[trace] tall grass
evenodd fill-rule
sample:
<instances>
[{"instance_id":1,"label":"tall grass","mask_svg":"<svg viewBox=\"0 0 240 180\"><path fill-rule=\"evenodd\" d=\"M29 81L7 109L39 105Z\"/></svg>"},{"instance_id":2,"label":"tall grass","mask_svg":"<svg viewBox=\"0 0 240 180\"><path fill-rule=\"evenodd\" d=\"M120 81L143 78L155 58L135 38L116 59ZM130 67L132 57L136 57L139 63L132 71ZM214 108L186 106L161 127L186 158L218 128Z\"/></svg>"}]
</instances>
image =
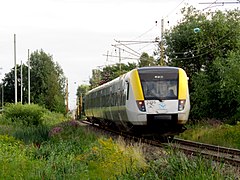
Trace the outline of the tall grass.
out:
<instances>
[{"instance_id":1,"label":"tall grass","mask_svg":"<svg viewBox=\"0 0 240 180\"><path fill-rule=\"evenodd\" d=\"M233 179L239 178L240 175L232 171L226 169L224 164L213 164L210 160L206 160L199 157L195 158L187 156L171 149L165 151L164 155L150 162L146 162L142 149L142 145L127 145L124 141L120 139L116 141L102 136L98 136L79 124L79 122L73 120L69 121L64 121L64 117L58 114L45 111L41 117L41 124L22 123L20 118L13 122L11 118L4 116L0 116L0 179L85 179L155 179Z\"/></svg>"},{"instance_id":2,"label":"tall grass","mask_svg":"<svg viewBox=\"0 0 240 180\"><path fill-rule=\"evenodd\" d=\"M187 139L195 141L217 145L223 146L240 149L240 125L239 121L236 125L220 124L214 125L216 124L214 124L210 126L206 121L205 124L190 126L185 132L180 135L181 138Z\"/></svg>"},{"instance_id":3,"label":"tall grass","mask_svg":"<svg viewBox=\"0 0 240 180\"><path fill-rule=\"evenodd\" d=\"M135 179L138 180L168 180L214 180L237 179L240 177L240 173L237 168L227 167L223 164L219 164L215 163L211 160L207 160L202 158L201 156L197 157L186 156L186 155L178 151L174 151L170 149L166 151L168 155L161 157L158 159L151 162L147 170L138 171L137 173L133 172L127 173L123 175L118 177L118 179L131 180Z\"/></svg>"}]
</instances>

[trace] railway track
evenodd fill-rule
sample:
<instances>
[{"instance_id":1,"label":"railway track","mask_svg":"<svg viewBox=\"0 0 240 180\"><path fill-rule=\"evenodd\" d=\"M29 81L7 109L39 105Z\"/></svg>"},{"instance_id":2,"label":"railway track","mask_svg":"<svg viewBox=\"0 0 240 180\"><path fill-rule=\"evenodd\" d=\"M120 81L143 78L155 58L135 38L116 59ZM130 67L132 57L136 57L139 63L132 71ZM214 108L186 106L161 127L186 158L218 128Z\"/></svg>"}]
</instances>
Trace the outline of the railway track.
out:
<instances>
[{"instance_id":1,"label":"railway track","mask_svg":"<svg viewBox=\"0 0 240 180\"><path fill-rule=\"evenodd\" d=\"M226 162L232 165L240 167L240 150L238 149L229 148L220 146L213 145L197 142L186 140L175 138L174 138L172 146L176 148L178 148L186 153L195 155L199 155L199 154L207 158L211 158L215 161L222 162Z\"/></svg>"},{"instance_id":2,"label":"railway track","mask_svg":"<svg viewBox=\"0 0 240 180\"><path fill-rule=\"evenodd\" d=\"M214 161L226 163L230 164L234 166L240 167L240 150L238 149L229 148L220 146L218 146L202 143L186 140L175 138L169 143L163 143L157 140L148 139L141 137L134 136L120 132L109 129L103 129L98 125L94 125L86 121L82 121L83 123L94 126L96 128L98 128L112 133L115 135L121 136L128 139L148 144L154 146L164 148L173 148L184 152L184 153L197 156L200 155L208 159L212 159Z\"/></svg>"}]
</instances>

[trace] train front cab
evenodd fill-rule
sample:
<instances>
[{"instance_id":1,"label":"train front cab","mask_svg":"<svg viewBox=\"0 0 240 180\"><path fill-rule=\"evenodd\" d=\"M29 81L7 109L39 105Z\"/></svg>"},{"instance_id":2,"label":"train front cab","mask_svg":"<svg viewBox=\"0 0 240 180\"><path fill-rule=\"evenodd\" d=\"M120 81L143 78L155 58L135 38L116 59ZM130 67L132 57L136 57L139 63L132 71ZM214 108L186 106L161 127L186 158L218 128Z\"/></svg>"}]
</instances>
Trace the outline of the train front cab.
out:
<instances>
[{"instance_id":1,"label":"train front cab","mask_svg":"<svg viewBox=\"0 0 240 180\"><path fill-rule=\"evenodd\" d=\"M131 86L129 93L129 99L127 103L127 107L133 107L128 109L129 118L134 127L138 132L142 132L144 134L152 133L157 134L155 133L170 135L174 135L184 131L185 130L184 125L187 122L189 113L190 105L188 90L188 79L186 75L185 71L180 68L168 67L150 67L146 68L140 68L131 72L130 78ZM131 103L137 103L134 105Z\"/></svg>"}]
</instances>

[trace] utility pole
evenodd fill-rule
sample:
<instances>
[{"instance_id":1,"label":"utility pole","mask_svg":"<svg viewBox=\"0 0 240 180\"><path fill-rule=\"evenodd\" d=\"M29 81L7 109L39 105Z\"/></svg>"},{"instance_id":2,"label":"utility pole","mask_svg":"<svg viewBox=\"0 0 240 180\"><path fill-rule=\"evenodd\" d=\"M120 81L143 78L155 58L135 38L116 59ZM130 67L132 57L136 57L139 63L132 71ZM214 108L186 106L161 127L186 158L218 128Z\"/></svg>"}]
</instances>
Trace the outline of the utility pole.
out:
<instances>
[{"instance_id":1,"label":"utility pole","mask_svg":"<svg viewBox=\"0 0 240 180\"><path fill-rule=\"evenodd\" d=\"M121 73L121 51L119 47L119 59L120 71L120 75Z\"/></svg>"},{"instance_id":2,"label":"utility pole","mask_svg":"<svg viewBox=\"0 0 240 180\"><path fill-rule=\"evenodd\" d=\"M1 101L2 109L3 111L4 105L4 91L3 78L2 80L2 85L1 90L2 88L1 92L2 90ZM0 70L2 70L2 67L0 67ZM1 76L1 72L0 74Z\"/></svg>"},{"instance_id":3,"label":"utility pole","mask_svg":"<svg viewBox=\"0 0 240 180\"><path fill-rule=\"evenodd\" d=\"M83 105L82 100L82 93L80 93L79 102L79 117L81 120L82 116L82 103Z\"/></svg>"},{"instance_id":4,"label":"utility pole","mask_svg":"<svg viewBox=\"0 0 240 180\"><path fill-rule=\"evenodd\" d=\"M17 104L17 72L16 57L16 34L14 34L14 59L15 73L15 104Z\"/></svg>"},{"instance_id":5,"label":"utility pole","mask_svg":"<svg viewBox=\"0 0 240 180\"><path fill-rule=\"evenodd\" d=\"M66 113L68 113L68 78L66 81Z\"/></svg>"},{"instance_id":6,"label":"utility pole","mask_svg":"<svg viewBox=\"0 0 240 180\"><path fill-rule=\"evenodd\" d=\"M163 41L164 27L164 19L161 19L161 35L160 50L160 66L164 66L164 54Z\"/></svg>"},{"instance_id":7,"label":"utility pole","mask_svg":"<svg viewBox=\"0 0 240 180\"><path fill-rule=\"evenodd\" d=\"M28 50L28 104L30 104L30 61L29 52L29 48Z\"/></svg>"},{"instance_id":8,"label":"utility pole","mask_svg":"<svg viewBox=\"0 0 240 180\"><path fill-rule=\"evenodd\" d=\"M79 119L79 98L78 95L76 99L77 101L77 106L76 119Z\"/></svg>"},{"instance_id":9,"label":"utility pole","mask_svg":"<svg viewBox=\"0 0 240 180\"><path fill-rule=\"evenodd\" d=\"M4 107L4 87L2 82L2 111Z\"/></svg>"},{"instance_id":10,"label":"utility pole","mask_svg":"<svg viewBox=\"0 0 240 180\"><path fill-rule=\"evenodd\" d=\"M21 62L21 69L20 67L21 80L20 93L21 91L20 95L21 93L21 99L20 97L21 101L21 105L23 101L23 84L22 80L23 82L22 73L22 60Z\"/></svg>"}]
</instances>

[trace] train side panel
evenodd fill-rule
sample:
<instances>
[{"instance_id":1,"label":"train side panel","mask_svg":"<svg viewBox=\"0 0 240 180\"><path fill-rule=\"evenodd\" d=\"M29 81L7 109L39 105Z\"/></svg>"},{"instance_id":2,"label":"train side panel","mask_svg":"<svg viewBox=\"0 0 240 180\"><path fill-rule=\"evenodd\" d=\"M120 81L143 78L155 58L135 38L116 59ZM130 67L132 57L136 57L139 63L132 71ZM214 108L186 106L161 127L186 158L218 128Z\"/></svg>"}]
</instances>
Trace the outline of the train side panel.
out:
<instances>
[{"instance_id":1,"label":"train side panel","mask_svg":"<svg viewBox=\"0 0 240 180\"><path fill-rule=\"evenodd\" d=\"M181 100L185 101L185 103L184 107L182 111L179 111L178 116L178 124L186 124L186 123L188 120L190 109L190 101L188 85L188 78L184 70L183 69L179 69L179 93L178 98L181 102Z\"/></svg>"},{"instance_id":2,"label":"train side panel","mask_svg":"<svg viewBox=\"0 0 240 180\"><path fill-rule=\"evenodd\" d=\"M139 110L137 102L143 102L144 104L144 99L142 90L141 83L139 78L138 71L135 69L128 74L128 78L127 80L129 87L129 95L127 100L126 98L126 108L128 117L128 121L133 125L147 125L146 114L146 112L145 111L141 111Z\"/></svg>"}]
</instances>

